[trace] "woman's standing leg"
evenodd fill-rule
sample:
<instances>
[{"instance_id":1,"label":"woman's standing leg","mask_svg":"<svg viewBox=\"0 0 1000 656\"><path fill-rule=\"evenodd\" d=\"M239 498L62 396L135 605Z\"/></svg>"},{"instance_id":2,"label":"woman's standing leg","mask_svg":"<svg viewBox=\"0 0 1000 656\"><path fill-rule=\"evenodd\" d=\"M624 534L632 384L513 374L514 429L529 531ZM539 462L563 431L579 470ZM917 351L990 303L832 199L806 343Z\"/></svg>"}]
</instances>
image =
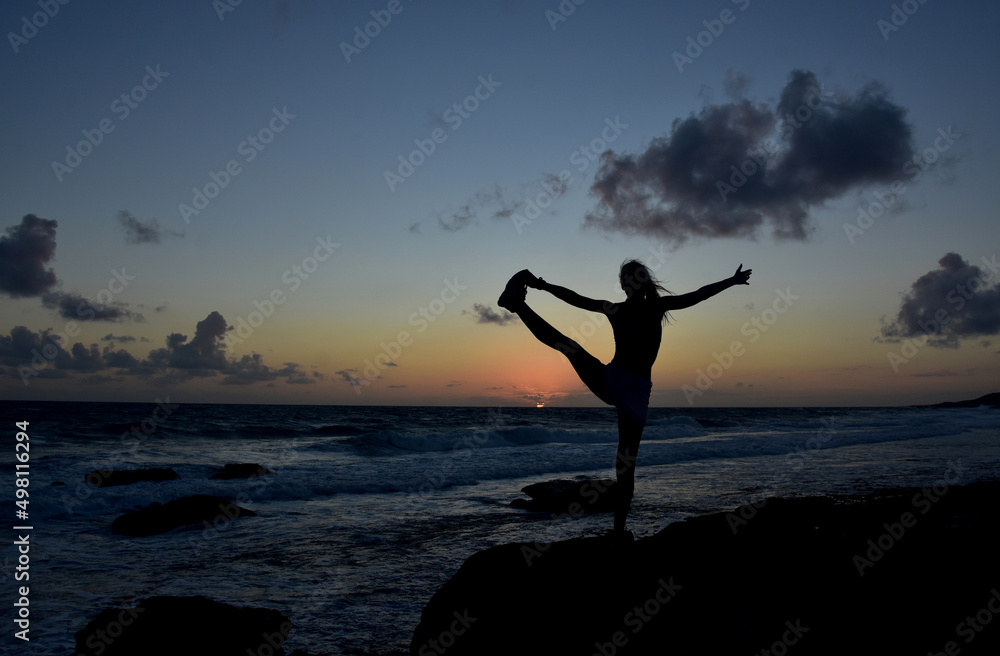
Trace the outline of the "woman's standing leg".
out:
<instances>
[{"instance_id":1,"label":"woman's standing leg","mask_svg":"<svg viewBox=\"0 0 1000 656\"><path fill-rule=\"evenodd\" d=\"M620 410L618 416L619 440L615 465L617 484L617 500L615 512L614 529L616 533L624 533L626 521L630 508L635 486L634 478L637 453L643 429L643 424L631 418Z\"/></svg>"}]
</instances>

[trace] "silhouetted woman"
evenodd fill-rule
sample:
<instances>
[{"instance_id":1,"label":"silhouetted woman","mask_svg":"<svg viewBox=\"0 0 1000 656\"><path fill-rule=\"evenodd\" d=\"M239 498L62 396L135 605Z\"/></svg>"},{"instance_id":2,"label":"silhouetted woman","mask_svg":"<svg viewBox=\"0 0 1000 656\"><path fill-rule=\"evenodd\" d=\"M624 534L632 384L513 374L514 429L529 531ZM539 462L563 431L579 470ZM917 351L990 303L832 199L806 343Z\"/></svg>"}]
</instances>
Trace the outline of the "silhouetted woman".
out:
<instances>
[{"instance_id":1,"label":"silhouetted woman","mask_svg":"<svg viewBox=\"0 0 1000 656\"><path fill-rule=\"evenodd\" d=\"M717 294L734 285L747 284L752 270L743 271L741 263L733 276L686 294L672 295L657 282L641 262L632 259L621 266L619 280L627 300L617 303L584 297L569 289L548 283L523 269L511 278L497 304L517 315L540 342L565 354L584 383L602 401L617 408L619 436L616 463L618 498L614 522L615 535L625 535L625 524L634 491L634 474L637 451L646 419L651 387L651 368L657 356L662 336L662 324L668 311L690 307ZM575 307L605 314L612 325L616 348L612 361L605 365L575 342L558 331L531 309L525 302L527 287L540 289Z\"/></svg>"}]
</instances>

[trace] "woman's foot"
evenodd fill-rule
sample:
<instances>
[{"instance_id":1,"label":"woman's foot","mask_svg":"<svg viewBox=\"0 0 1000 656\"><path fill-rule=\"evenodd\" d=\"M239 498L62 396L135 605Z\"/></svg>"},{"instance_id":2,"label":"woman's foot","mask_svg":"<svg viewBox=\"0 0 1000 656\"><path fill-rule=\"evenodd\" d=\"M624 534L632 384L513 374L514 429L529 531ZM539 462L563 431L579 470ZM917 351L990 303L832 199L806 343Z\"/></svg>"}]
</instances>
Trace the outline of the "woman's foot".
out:
<instances>
[{"instance_id":1,"label":"woman's foot","mask_svg":"<svg viewBox=\"0 0 1000 656\"><path fill-rule=\"evenodd\" d=\"M508 282L504 291L499 298L497 303L500 307L516 313L518 308L523 304L526 297L526 288L527 280L535 278L526 270L522 270L514 275Z\"/></svg>"}]
</instances>

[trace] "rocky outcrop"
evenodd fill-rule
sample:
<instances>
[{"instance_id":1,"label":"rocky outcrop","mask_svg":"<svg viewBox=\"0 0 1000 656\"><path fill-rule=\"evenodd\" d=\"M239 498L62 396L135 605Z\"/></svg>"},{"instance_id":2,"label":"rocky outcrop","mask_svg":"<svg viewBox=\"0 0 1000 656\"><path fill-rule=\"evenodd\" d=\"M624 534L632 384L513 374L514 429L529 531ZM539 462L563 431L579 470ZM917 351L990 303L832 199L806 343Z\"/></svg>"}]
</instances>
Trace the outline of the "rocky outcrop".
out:
<instances>
[{"instance_id":1,"label":"rocky outcrop","mask_svg":"<svg viewBox=\"0 0 1000 656\"><path fill-rule=\"evenodd\" d=\"M243 463L239 464L227 464L220 468L215 468L216 472L209 478L214 479L228 480L239 478L248 478L268 474L271 472L259 464L253 463Z\"/></svg>"},{"instance_id":2,"label":"rocky outcrop","mask_svg":"<svg viewBox=\"0 0 1000 656\"><path fill-rule=\"evenodd\" d=\"M139 537L163 533L185 525L196 525L205 522L209 524L249 516L256 516L255 512L241 507L224 498L210 495L194 495L173 500L164 504L153 503L139 510L127 513L115 519L112 525L112 533Z\"/></svg>"},{"instance_id":3,"label":"rocky outcrop","mask_svg":"<svg viewBox=\"0 0 1000 656\"><path fill-rule=\"evenodd\" d=\"M640 654L960 654L1000 653L1000 482L978 483L956 488L943 481L936 487L888 490L862 497L773 498L737 509L670 524L654 536L631 543L598 536L547 544L516 543L499 546L472 555L426 605L411 644L411 654L445 653L449 656L507 654L626 656Z\"/></svg>"},{"instance_id":4,"label":"rocky outcrop","mask_svg":"<svg viewBox=\"0 0 1000 656\"><path fill-rule=\"evenodd\" d=\"M131 484L142 481L162 481L179 479L181 477L171 468L143 468L130 470L96 470L89 473L84 477L87 482L96 487L106 487Z\"/></svg>"},{"instance_id":5,"label":"rocky outcrop","mask_svg":"<svg viewBox=\"0 0 1000 656\"><path fill-rule=\"evenodd\" d=\"M284 656L282 645L293 627L291 621L277 610L261 608L240 608L199 596L192 597L158 596L143 601L133 608L112 608L101 611L86 627L75 634L77 655L86 656L245 656L249 654L270 654Z\"/></svg>"},{"instance_id":6,"label":"rocky outcrop","mask_svg":"<svg viewBox=\"0 0 1000 656\"><path fill-rule=\"evenodd\" d=\"M927 406L917 406L920 407L949 408L962 407L964 408L986 406L996 409L1000 408L1000 392L985 395L976 399L952 402L943 402Z\"/></svg>"},{"instance_id":7,"label":"rocky outcrop","mask_svg":"<svg viewBox=\"0 0 1000 656\"><path fill-rule=\"evenodd\" d=\"M544 512L556 515L577 515L593 512L614 512L616 484L612 479L582 479L578 480L558 479L526 486L521 491L531 497L530 499L516 499L511 502L511 507L537 512Z\"/></svg>"}]
</instances>

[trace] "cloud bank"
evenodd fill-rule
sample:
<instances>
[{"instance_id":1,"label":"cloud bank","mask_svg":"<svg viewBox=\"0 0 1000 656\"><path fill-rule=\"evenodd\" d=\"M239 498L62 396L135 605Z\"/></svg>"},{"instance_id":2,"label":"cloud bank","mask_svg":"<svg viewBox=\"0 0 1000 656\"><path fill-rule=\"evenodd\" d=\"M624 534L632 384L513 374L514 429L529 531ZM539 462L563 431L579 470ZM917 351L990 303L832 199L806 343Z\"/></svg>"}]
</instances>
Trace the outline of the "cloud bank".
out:
<instances>
[{"instance_id":1,"label":"cloud bank","mask_svg":"<svg viewBox=\"0 0 1000 656\"><path fill-rule=\"evenodd\" d=\"M591 191L599 203L585 218L585 226L611 232L652 236L680 245L690 239L753 238L767 225L776 239L806 239L814 229L809 218L809 210L864 185L888 183L898 178L904 165L913 158L912 130L906 119L906 110L890 100L884 86L872 83L853 96L837 96L822 91L813 72L792 70L775 109L744 98L705 107L696 115L674 121L669 135L655 139L639 154L604 152ZM747 85L744 79L727 79L727 94L741 93Z\"/></svg>"},{"instance_id":2,"label":"cloud bank","mask_svg":"<svg viewBox=\"0 0 1000 656\"><path fill-rule=\"evenodd\" d=\"M72 372L108 372L117 376L144 376L162 384L176 383L195 378L221 377L219 383L226 385L246 385L284 378L287 384L312 384L325 378L321 372L303 372L297 363L287 362L279 369L266 365L259 354L245 355L238 359L230 359L226 353L225 334L232 329L219 312L214 311L197 324L192 339L181 333L172 333L166 337L164 347L152 349L142 361L124 349L116 348L115 342L130 339L107 334L101 341L111 342L101 349L95 344L88 345L78 342L70 345L59 335L46 330L37 333L23 326L15 326L8 335L0 335L0 365L13 368L6 373L27 383L33 378L65 378Z\"/></svg>"}]
</instances>

